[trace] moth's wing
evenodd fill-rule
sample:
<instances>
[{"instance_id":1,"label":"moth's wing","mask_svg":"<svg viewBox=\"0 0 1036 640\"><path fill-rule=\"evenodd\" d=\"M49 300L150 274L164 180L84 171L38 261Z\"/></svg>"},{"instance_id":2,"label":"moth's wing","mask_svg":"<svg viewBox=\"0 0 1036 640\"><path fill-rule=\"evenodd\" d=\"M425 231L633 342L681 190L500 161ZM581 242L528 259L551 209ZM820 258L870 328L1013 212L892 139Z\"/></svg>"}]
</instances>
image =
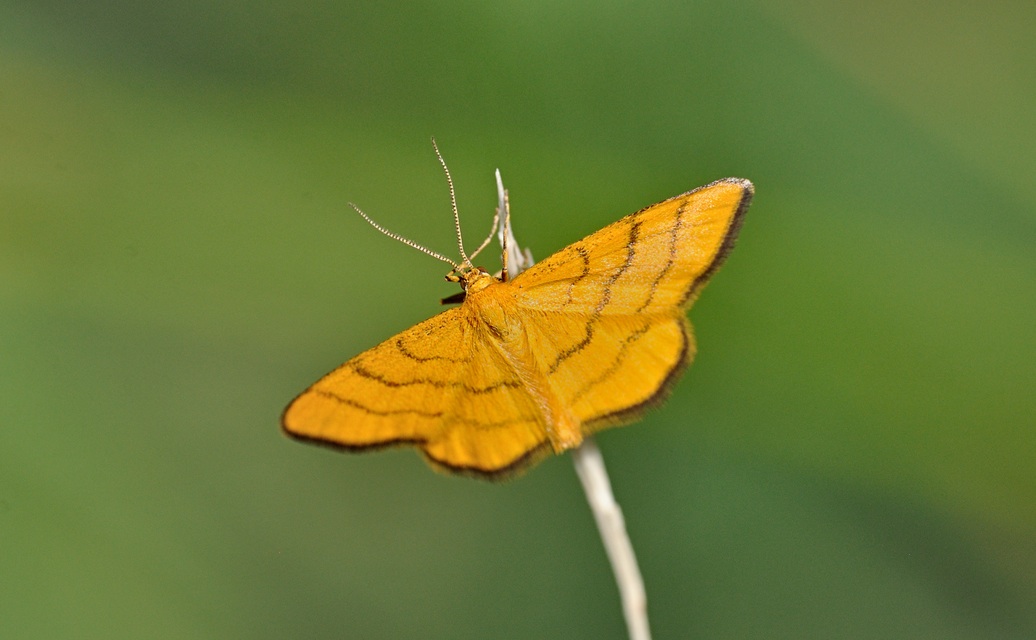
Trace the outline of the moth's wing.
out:
<instances>
[{"instance_id":1,"label":"moth's wing","mask_svg":"<svg viewBox=\"0 0 1036 640\"><path fill-rule=\"evenodd\" d=\"M737 178L727 178L649 207L630 215L563 249L519 275L510 283L518 289L519 305L543 311L578 312L594 317L604 314L630 314L651 313L689 305L732 248L754 189L749 181Z\"/></svg>"},{"instance_id":2,"label":"moth's wing","mask_svg":"<svg viewBox=\"0 0 1036 640\"><path fill-rule=\"evenodd\" d=\"M694 356L694 340L684 311L731 249L754 191L751 182L730 177L660 203L624 218L542 261L511 281L520 309L531 319L525 325L535 356L559 399L573 409L588 433L601 427L628 422L665 397L671 385Z\"/></svg>"},{"instance_id":3,"label":"moth's wing","mask_svg":"<svg viewBox=\"0 0 1036 640\"><path fill-rule=\"evenodd\" d=\"M668 312L593 316L576 312L570 313L549 312L541 314L535 321L525 323L525 329L538 365L544 372L552 390L562 404L569 407L582 423L584 436L604 427L628 423L665 399L675 381L694 356L695 348L691 327L680 308ZM583 336L582 340L573 344L571 336Z\"/></svg>"},{"instance_id":4,"label":"moth's wing","mask_svg":"<svg viewBox=\"0 0 1036 640\"><path fill-rule=\"evenodd\" d=\"M534 403L501 356L470 320L465 307L446 311L399 334L344 363L297 397L284 412L281 425L292 437L352 450L358 450L404 444L417 445L434 465L448 471L491 476L513 472L537 460L547 452L544 426Z\"/></svg>"},{"instance_id":5,"label":"moth's wing","mask_svg":"<svg viewBox=\"0 0 1036 640\"><path fill-rule=\"evenodd\" d=\"M459 309L451 309L419 324L354 357L318 381L294 400L283 413L282 426L289 435L351 449L407 444L421 445L440 436L455 386L460 383L460 371L470 365L469 336L460 320Z\"/></svg>"}]
</instances>

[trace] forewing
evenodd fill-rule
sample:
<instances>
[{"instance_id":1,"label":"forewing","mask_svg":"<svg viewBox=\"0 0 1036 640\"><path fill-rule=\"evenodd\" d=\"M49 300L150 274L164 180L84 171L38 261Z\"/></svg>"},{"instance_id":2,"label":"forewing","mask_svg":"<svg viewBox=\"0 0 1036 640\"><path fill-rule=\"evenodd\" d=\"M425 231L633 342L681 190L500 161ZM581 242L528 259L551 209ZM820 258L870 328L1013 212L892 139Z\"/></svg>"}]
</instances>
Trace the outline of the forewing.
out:
<instances>
[{"instance_id":1,"label":"forewing","mask_svg":"<svg viewBox=\"0 0 1036 640\"><path fill-rule=\"evenodd\" d=\"M452 309L423 322L356 356L322 378L293 401L284 412L282 423L285 431L292 436L353 449L385 446L402 443L423 444L439 436L461 372L470 362L468 345L471 339L460 320L460 309Z\"/></svg>"},{"instance_id":2,"label":"forewing","mask_svg":"<svg viewBox=\"0 0 1036 640\"><path fill-rule=\"evenodd\" d=\"M545 432L533 403L499 353L470 320L467 307L460 307L438 315L353 358L314 384L291 403L283 415L283 429L294 437L353 450L408 444L419 446L431 462L448 471L490 476L514 470L534 461L544 452Z\"/></svg>"},{"instance_id":3,"label":"forewing","mask_svg":"<svg viewBox=\"0 0 1036 640\"><path fill-rule=\"evenodd\" d=\"M516 277L511 283L519 290L519 305L540 310L587 314L591 318L604 314L628 314L651 313L688 305L723 260L732 247L753 193L753 185L746 179L728 178L651 206L628 216L565 248Z\"/></svg>"}]
</instances>

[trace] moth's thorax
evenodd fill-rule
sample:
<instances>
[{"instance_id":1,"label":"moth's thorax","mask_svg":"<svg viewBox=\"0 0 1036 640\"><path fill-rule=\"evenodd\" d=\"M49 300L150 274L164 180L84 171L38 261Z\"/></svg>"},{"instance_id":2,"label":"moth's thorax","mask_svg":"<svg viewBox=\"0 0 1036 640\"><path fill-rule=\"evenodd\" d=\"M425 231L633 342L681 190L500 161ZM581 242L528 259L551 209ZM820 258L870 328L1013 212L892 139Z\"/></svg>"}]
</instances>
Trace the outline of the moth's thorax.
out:
<instances>
[{"instance_id":1,"label":"moth's thorax","mask_svg":"<svg viewBox=\"0 0 1036 640\"><path fill-rule=\"evenodd\" d=\"M500 339L507 339L508 335L513 335L518 327L518 323L515 312L515 302L513 290L491 275L486 274L469 283L466 289L465 305L471 309L474 315Z\"/></svg>"}]
</instances>

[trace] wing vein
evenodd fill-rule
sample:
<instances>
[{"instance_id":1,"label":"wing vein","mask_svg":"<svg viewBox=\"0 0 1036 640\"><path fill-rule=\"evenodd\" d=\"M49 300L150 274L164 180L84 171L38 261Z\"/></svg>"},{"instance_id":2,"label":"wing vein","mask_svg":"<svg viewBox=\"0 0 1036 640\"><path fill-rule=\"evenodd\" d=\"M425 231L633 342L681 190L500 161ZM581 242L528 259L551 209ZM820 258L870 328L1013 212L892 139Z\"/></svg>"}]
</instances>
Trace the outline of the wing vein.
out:
<instances>
[{"instance_id":1,"label":"wing vein","mask_svg":"<svg viewBox=\"0 0 1036 640\"><path fill-rule=\"evenodd\" d=\"M440 418L443 414L441 411L437 412L430 412L414 409L378 410L365 405L355 400L345 397L324 389L312 389L313 393L333 400L372 415L382 416L410 414L430 418Z\"/></svg>"},{"instance_id":2,"label":"wing vein","mask_svg":"<svg viewBox=\"0 0 1036 640\"><path fill-rule=\"evenodd\" d=\"M561 364L589 345L594 335L594 325L599 321L602 311L610 302L612 293L611 287L633 262L641 221L637 220L631 226L626 246L627 254L623 263L605 282L603 286L604 290L600 301L596 306L586 324L584 338L571 347L560 352L548 371L549 375L556 373Z\"/></svg>"}]
</instances>

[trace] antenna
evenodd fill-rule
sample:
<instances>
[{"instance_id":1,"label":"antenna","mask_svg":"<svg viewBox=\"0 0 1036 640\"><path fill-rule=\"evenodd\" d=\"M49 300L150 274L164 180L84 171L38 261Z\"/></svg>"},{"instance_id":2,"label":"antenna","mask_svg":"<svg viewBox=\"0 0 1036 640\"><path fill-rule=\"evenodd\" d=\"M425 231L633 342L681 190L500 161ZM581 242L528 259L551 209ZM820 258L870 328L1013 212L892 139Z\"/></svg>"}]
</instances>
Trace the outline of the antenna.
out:
<instances>
[{"instance_id":1,"label":"antenna","mask_svg":"<svg viewBox=\"0 0 1036 640\"><path fill-rule=\"evenodd\" d=\"M466 253L464 248L462 235L453 181L446 163L439 150L434 137L431 140L437 157L444 171L449 187L452 208L454 216L459 250L464 264L471 266L471 260Z\"/></svg>"},{"instance_id":2,"label":"antenna","mask_svg":"<svg viewBox=\"0 0 1036 640\"><path fill-rule=\"evenodd\" d=\"M426 254L439 259L449 264L456 269L460 267L451 260L436 252L426 248L409 239L387 230L374 221L355 204L349 203L350 206L356 211L371 225L377 230L385 235L420 251Z\"/></svg>"}]
</instances>

